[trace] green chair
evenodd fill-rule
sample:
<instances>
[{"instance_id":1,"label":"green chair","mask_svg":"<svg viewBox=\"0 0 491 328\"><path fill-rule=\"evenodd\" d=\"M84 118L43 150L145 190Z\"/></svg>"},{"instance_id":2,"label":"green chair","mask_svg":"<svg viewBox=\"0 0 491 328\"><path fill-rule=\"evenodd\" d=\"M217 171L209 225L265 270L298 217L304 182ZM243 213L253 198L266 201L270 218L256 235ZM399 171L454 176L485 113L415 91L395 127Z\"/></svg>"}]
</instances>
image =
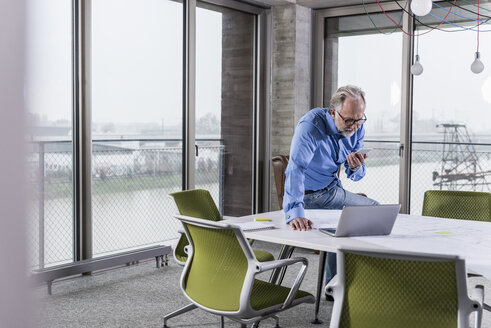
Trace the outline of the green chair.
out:
<instances>
[{"instance_id":1,"label":"green chair","mask_svg":"<svg viewBox=\"0 0 491 328\"><path fill-rule=\"evenodd\" d=\"M180 215L176 215L177 219L181 220L190 244L188 248L188 260L181 276L181 288L187 298L196 306L208 312L228 318L244 325L273 317L278 327L278 318L275 314L302 303L314 303L314 297L309 293L298 289L305 275L308 261L304 258L295 258L263 262L259 262L239 226L223 222L218 222ZM302 264L297 276L291 288L256 279L256 275L280 267L292 265L297 263Z\"/></svg>"},{"instance_id":2,"label":"green chair","mask_svg":"<svg viewBox=\"0 0 491 328\"><path fill-rule=\"evenodd\" d=\"M218 210L210 194L207 190L200 189L188 190L169 194L174 200L178 210L179 214L213 221L219 221L222 219ZM177 244L174 248L173 252L174 258L178 264L183 265L185 264L188 258L187 249L189 242L183 231L180 237ZM164 317L164 324L169 319L195 309L197 306L193 303L168 314ZM262 250L253 250L257 260L261 262L271 261L274 260L274 256L269 252Z\"/></svg>"},{"instance_id":3,"label":"green chair","mask_svg":"<svg viewBox=\"0 0 491 328\"><path fill-rule=\"evenodd\" d=\"M326 292L332 295L334 300L330 327L362 327L366 328L379 327L427 328L460 327L469 327L469 320L472 312L477 312L475 319L475 327L481 327L484 293L484 288L480 285L476 286L472 298L468 297L465 261L456 256L377 250L339 248L337 258L338 274L326 287Z\"/></svg>"},{"instance_id":4,"label":"green chair","mask_svg":"<svg viewBox=\"0 0 491 328\"><path fill-rule=\"evenodd\" d=\"M460 191L440 190L429 190L425 192L422 214L424 216L429 216L445 218L459 219L491 222L491 193L483 192Z\"/></svg>"},{"instance_id":5,"label":"green chair","mask_svg":"<svg viewBox=\"0 0 491 328\"><path fill-rule=\"evenodd\" d=\"M219 221L222 219L218 210L210 194L207 190L199 189L192 190L188 190L169 194L174 200L179 212L179 214L192 217L200 218L212 221ZM184 265L187 259L187 255L185 249L189 242L184 234L182 234L174 250L174 258L179 264ZM261 262L274 260L274 256L269 252L262 250L254 250L256 258Z\"/></svg>"}]
</instances>

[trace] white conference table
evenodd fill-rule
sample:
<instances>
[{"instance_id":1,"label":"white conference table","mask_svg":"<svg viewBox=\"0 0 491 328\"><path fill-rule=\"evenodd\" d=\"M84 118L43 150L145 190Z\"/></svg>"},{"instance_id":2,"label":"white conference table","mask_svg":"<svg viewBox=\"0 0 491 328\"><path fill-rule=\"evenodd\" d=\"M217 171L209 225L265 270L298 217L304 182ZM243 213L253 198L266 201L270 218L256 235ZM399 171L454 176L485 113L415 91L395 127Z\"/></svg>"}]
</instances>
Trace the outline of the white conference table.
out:
<instances>
[{"instance_id":1,"label":"white conference table","mask_svg":"<svg viewBox=\"0 0 491 328\"><path fill-rule=\"evenodd\" d=\"M251 239L321 251L314 323L320 323L317 317L321 292L325 261L325 252L336 252L338 247L358 247L374 249L391 249L397 251L407 251L437 254L453 254L458 255L465 259L467 268L482 275L491 280L491 222L486 222L426 217L415 215L399 214L391 234L386 236L347 237L339 238L332 237L315 229L321 227L335 227L342 210L306 210L306 217L314 221L314 229L307 231L294 231L285 223L284 212L280 211L261 213L226 220L232 223L246 222L253 221L255 217L262 217L271 219L276 229L244 232L245 236Z\"/></svg>"}]
</instances>

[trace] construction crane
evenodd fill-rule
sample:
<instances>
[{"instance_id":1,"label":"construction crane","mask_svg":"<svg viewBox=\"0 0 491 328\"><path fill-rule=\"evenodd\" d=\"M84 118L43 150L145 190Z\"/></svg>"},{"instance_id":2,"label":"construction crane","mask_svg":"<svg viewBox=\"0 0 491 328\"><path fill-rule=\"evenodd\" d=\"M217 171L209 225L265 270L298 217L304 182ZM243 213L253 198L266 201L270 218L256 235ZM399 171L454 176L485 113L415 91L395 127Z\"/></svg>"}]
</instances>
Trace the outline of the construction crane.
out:
<instances>
[{"instance_id":1,"label":"construction crane","mask_svg":"<svg viewBox=\"0 0 491 328\"><path fill-rule=\"evenodd\" d=\"M491 175L491 170L484 171L479 162L479 158L470 137L465 124L440 124L436 127L443 127L444 138L440 173L434 170L433 175L434 186L439 186L441 190L457 190L490 191L490 182L487 181L487 177Z\"/></svg>"}]
</instances>

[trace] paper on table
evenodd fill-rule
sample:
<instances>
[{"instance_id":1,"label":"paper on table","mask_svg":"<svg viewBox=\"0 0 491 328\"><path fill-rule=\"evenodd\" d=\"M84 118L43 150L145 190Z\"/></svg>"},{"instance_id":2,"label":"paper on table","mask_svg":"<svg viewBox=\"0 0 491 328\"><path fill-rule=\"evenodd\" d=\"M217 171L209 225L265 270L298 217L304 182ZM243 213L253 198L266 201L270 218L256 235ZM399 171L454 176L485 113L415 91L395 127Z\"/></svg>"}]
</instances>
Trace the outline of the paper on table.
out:
<instances>
[{"instance_id":1,"label":"paper on table","mask_svg":"<svg viewBox=\"0 0 491 328\"><path fill-rule=\"evenodd\" d=\"M236 223L236 225L240 226L243 232L244 231L257 231L273 229L275 228L274 223L270 222L263 222L247 221L249 222Z\"/></svg>"}]
</instances>

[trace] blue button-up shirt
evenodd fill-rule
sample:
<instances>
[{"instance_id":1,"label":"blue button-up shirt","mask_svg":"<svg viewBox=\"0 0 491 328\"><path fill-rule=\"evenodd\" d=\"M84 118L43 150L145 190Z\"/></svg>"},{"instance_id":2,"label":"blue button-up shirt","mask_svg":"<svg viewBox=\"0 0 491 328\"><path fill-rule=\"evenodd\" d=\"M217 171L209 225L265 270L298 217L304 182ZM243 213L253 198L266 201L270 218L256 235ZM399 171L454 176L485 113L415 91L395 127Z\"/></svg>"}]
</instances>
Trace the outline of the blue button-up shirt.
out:
<instances>
[{"instance_id":1,"label":"blue button-up shirt","mask_svg":"<svg viewBox=\"0 0 491 328\"><path fill-rule=\"evenodd\" d=\"M364 163L355 173L350 170L346 160L348 154L363 148L363 140L365 133L363 125L349 138L344 137L338 132L333 119L329 112L328 108L315 108L304 115L300 120L295 131L291 144L290 157L286 172L283 206L287 223L298 217L305 217L303 201L305 190L319 190L325 188L338 178L337 173L339 166L344 163L346 170L347 177L354 181L360 180L365 174L365 167Z\"/></svg>"}]
</instances>

